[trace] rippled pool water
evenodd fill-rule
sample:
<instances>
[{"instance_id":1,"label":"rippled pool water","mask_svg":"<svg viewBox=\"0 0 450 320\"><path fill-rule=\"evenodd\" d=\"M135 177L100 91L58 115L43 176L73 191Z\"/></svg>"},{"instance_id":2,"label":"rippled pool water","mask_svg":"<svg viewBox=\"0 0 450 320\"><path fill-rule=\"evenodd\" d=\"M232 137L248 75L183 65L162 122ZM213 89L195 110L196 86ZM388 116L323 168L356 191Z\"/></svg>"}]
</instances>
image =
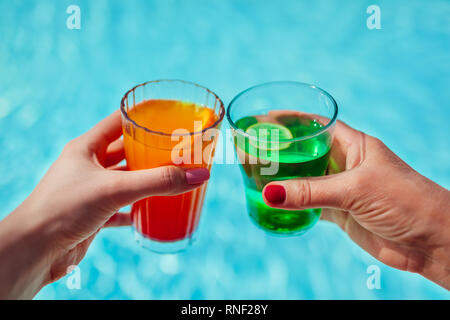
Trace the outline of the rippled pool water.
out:
<instances>
[{"instance_id":1,"label":"rippled pool water","mask_svg":"<svg viewBox=\"0 0 450 320\"><path fill-rule=\"evenodd\" d=\"M335 96L340 108L340 118L355 127L380 138L419 172L448 188L450 184L450 105L449 75L450 70L450 1L304 1L210 0L102 1L56 0L22 1L0 0L0 204L0 218L4 217L27 196L68 141L84 132L119 106L120 99L126 90L143 81L162 78L177 78L197 82L212 89L227 103L240 91L254 84L272 80L295 80L317 84ZM177 255L156 255L136 246L130 228L104 230L98 236L80 265L81 289L73 291L66 286L67 277L43 289L37 299L254 299L385 299L450 299L447 291L416 275L398 271L383 265L364 252L334 225L322 221L304 236L293 238L278 238L267 235L252 224L246 214L241 177L237 165L216 165L213 170L197 241L189 250ZM366 9L372 3L381 7L381 30L368 30ZM81 30L68 30L66 8L73 3L81 8ZM366 269L373 264L381 268L381 290L368 290Z\"/></svg>"}]
</instances>

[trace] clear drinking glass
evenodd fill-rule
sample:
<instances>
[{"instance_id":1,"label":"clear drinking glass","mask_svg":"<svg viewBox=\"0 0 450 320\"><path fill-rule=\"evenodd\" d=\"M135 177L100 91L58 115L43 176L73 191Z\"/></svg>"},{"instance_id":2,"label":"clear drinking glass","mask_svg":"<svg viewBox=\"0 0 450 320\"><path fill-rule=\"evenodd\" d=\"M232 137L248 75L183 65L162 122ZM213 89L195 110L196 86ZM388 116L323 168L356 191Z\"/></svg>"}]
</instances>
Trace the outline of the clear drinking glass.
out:
<instances>
[{"instance_id":1,"label":"clear drinking glass","mask_svg":"<svg viewBox=\"0 0 450 320\"><path fill-rule=\"evenodd\" d=\"M217 95L208 89L194 83L178 80L157 80L140 84L127 92L121 102L124 143L128 170L139 170L168 165L174 165L186 168L204 167L210 170L218 135L218 130L225 113L223 104ZM207 185L183 194L172 196L154 196L138 201L132 205L131 215L137 241L143 246L157 252L166 253L178 251L187 247L192 241L199 221ZM198 122L192 125L190 120ZM172 131L176 126L178 131ZM205 122L210 124L204 127ZM180 153L183 157L177 157Z\"/></svg>"},{"instance_id":2,"label":"clear drinking glass","mask_svg":"<svg viewBox=\"0 0 450 320\"><path fill-rule=\"evenodd\" d=\"M262 193L264 186L272 181L324 175L327 169L333 137L333 131L338 111L337 105L333 97L323 90L313 85L297 82L284 81L265 83L250 88L237 95L228 106L227 117L232 130L235 148L237 153L244 182L248 213L252 221L263 230L280 235L297 235L302 234L312 227L320 218L321 208L303 210L284 210L271 208L264 203Z\"/></svg>"}]
</instances>

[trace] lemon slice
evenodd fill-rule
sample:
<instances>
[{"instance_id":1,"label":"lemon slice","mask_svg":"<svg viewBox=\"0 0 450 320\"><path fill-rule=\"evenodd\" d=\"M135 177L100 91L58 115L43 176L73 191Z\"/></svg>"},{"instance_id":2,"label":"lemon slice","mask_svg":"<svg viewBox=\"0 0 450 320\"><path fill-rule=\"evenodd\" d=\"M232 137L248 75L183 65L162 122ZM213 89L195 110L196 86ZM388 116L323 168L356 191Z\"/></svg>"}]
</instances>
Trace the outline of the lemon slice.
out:
<instances>
[{"instance_id":1,"label":"lemon slice","mask_svg":"<svg viewBox=\"0 0 450 320\"><path fill-rule=\"evenodd\" d=\"M250 144L254 146L259 149L276 151L274 150L283 150L289 147L292 144L288 142L280 142L280 140L290 139L294 138L291 132L287 127L278 124L266 122L260 122L252 125L247 128L246 133L252 136L257 138L257 140L249 139Z\"/></svg>"}]
</instances>

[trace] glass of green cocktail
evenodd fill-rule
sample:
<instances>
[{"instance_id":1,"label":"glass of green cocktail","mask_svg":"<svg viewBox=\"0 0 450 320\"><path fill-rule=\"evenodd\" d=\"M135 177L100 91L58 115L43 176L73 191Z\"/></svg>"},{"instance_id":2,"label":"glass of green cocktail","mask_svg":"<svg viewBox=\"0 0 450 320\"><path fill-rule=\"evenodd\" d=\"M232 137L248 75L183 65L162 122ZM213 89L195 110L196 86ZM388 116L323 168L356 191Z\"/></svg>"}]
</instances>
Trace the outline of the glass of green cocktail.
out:
<instances>
[{"instance_id":1,"label":"glass of green cocktail","mask_svg":"<svg viewBox=\"0 0 450 320\"><path fill-rule=\"evenodd\" d=\"M269 232L282 235L297 235L302 234L312 227L320 218L321 208L301 210L286 210L271 208L264 203L262 193L264 186L269 182L289 179L324 175L327 169L333 137L333 131L338 111L337 104L331 95L316 86L297 82L282 81L266 83L249 88L236 96L228 106L227 117L233 133L233 139L244 181L248 213L252 221L261 228Z\"/></svg>"}]
</instances>

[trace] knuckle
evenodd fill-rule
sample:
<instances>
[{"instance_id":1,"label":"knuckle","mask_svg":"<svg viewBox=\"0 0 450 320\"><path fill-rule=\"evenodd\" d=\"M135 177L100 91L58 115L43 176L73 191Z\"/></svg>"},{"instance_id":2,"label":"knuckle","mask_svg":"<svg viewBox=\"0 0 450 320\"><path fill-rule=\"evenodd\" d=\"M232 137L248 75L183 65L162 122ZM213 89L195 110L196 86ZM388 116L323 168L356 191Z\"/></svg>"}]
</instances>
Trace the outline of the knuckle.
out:
<instances>
[{"instance_id":1,"label":"knuckle","mask_svg":"<svg viewBox=\"0 0 450 320\"><path fill-rule=\"evenodd\" d=\"M376 137L371 136L367 135L370 144L371 143L374 147L378 148L382 148L382 149L386 148L386 146L383 141Z\"/></svg>"},{"instance_id":2,"label":"knuckle","mask_svg":"<svg viewBox=\"0 0 450 320\"><path fill-rule=\"evenodd\" d=\"M64 147L63 151L68 152L72 151L77 148L78 144L78 138L76 138L71 140L64 146Z\"/></svg>"},{"instance_id":3,"label":"knuckle","mask_svg":"<svg viewBox=\"0 0 450 320\"><path fill-rule=\"evenodd\" d=\"M84 151L85 150L86 142L83 136L79 136L71 140L67 143L63 149L63 152L66 153L79 153Z\"/></svg>"},{"instance_id":4,"label":"knuckle","mask_svg":"<svg viewBox=\"0 0 450 320\"><path fill-rule=\"evenodd\" d=\"M350 126L345 122L341 120L337 120L336 122L336 126L341 128L343 129L355 131L359 131L355 129Z\"/></svg>"},{"instance_id":5,"label":"knuckle","mask_svg":"<svg viewBox=\"0 0 450 320\"><path fill-rule=\"evenodd\" d=\"M301 179L303 180L299 180L296 186L296 191L295 206L301 208L310 206L312 202L311 196L311 185L309 180L307 179Z\"/></svg>"},{"instance_id":6,"label":"knuckle","mask_svg":"<svg viewBox=\"0 0 450 320\"><path fill-rule=\"evenodd\" d=\"M336 123L338 126L343 126L348 127L348 126L345 122L341 120L337 120Z\"/></svg>"},{"instance_id":7,"label":"knuckle","mask_svg":"<svg viewBox=\"0 0 450 320\"><path fill-rule=\"evenodd\" d=\"M172 166L162 167L162 185L165 191L169 192L177 187L176 170L176 168Z\"/></svg>"},{"instance_id":8,"label":"knuckle","mask_svg":"<svg viewBox=\"0 0 450 320\"><path fill-rule=\"evenodd\" d=\"M90 141L86 138L85 134L75 138L71 140L67 143L63 149L63 152L68 153L76 152L78 153L82 152L83 153L87 152L91 153L95 153L98 149L98 147L97 143Z\"/></svg>"}]
</instances>

